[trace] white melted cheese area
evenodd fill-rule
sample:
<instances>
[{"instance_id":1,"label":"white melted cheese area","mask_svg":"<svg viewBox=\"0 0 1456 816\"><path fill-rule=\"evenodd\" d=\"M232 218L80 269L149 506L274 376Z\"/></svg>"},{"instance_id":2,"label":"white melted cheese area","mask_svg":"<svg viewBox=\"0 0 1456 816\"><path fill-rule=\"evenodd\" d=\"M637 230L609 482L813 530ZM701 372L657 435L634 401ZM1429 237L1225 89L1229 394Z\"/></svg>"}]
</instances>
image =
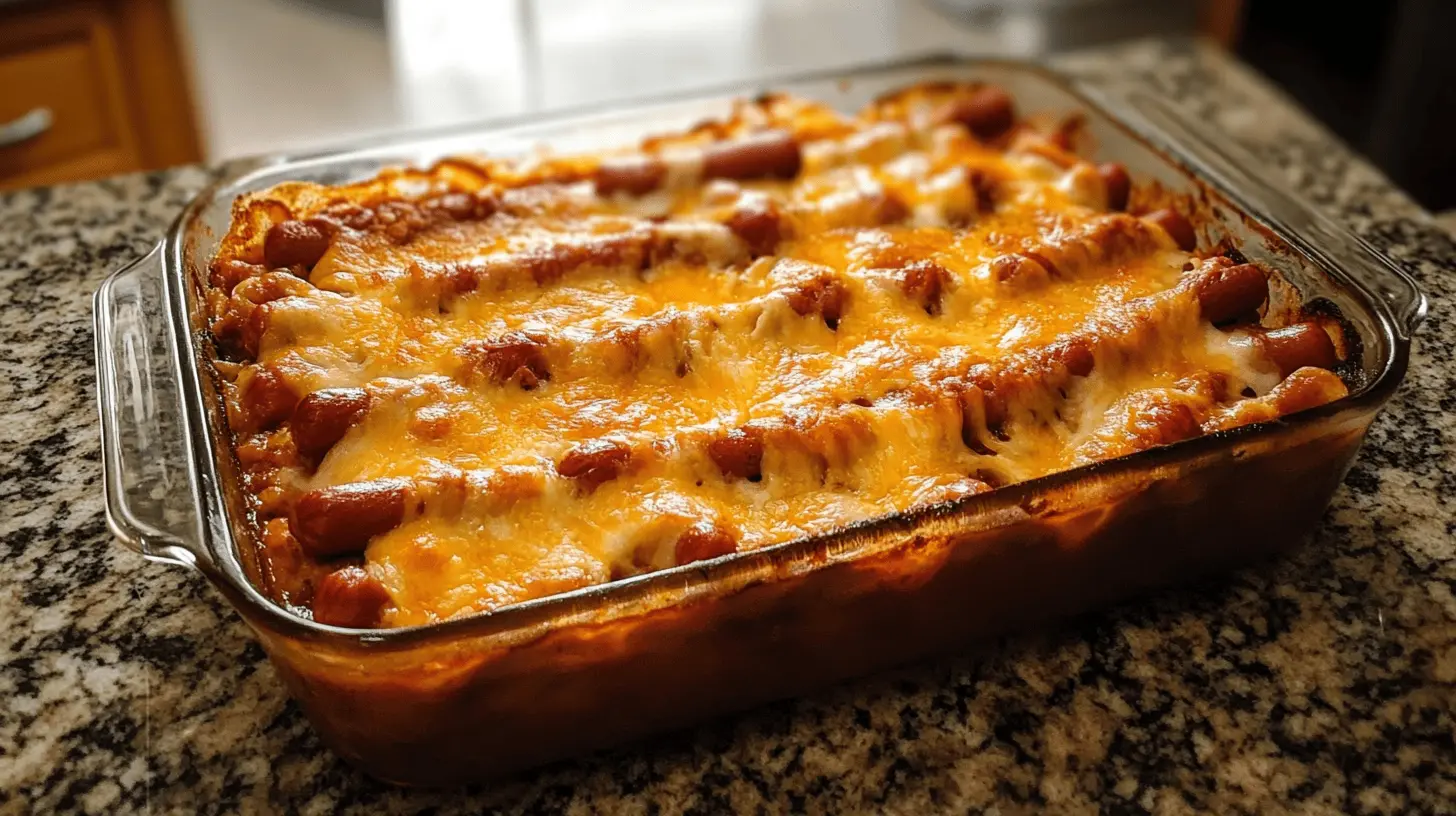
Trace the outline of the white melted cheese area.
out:
<instances>
[{"instance_id":1,"label":"white melted cheese area","mask_svg":"<svg viewBox=\"0 0 1456 816\"><path fill-rule=\"evenodd\" d=\"M433 502L369 544L366 561L392 595L386 626L417 624L493 608L671 564L673 541L697 520L713 519L736 533L740 550L759 548L981 490L967 476L989 472L1010 483L1077 466L1123 397L1165 388L1199 371L1225 373L1233 389L1265 393L1279 378L1243 344L1201 322L1192 295L1174 290L1190 257L1171 245L1116 263L1091 265L1043 286L1014 291L990 274L991 259L1046 241L1099 217L1102 189L1084 163L1066 171L1035 155L993 152L943 129L916 142L895 126L878 125L849 141L807 146L805 169L795 182L718 183L633 199L597 200L578 184L532 213L438 227L400 248L368 235L338 241L311 275L318 292L277 302L258 359L286 371L302 393L324 387L367 386L383 396L329 453L315 473L295 473L298 488L313 488L388 477L424 480L517 464L542 474L540 489L511 502ZM668 261L644 273L604 268L574 271L554 284L475 292L427 309L409 271L416 262L491 258L640 225L635 213L669 210L677 220L708 223L746 195L762 194L792 214L795 235L776 254L830 267L849 293L838 327L791 309L774 259L726 266L713 263L731 248L707 249L704 264ZM1052 341L1137 299L1152 297L1151 318L1116 328L1128 337L1100 353L1092 375L1017 404L992 452L976 453L961 441L961 410L953 398L922 405L884 397L916 382L915 366L931 361L995 362ZM554 463L576 444L606 436L645 444L735 427L747 421L849 404L858 397L877 402L843 409L864 419L827 454L769 445L760 482L725 477L693 445L667 445L667 453L588 492L554 473ZM534 330L565 342L569 352L553 352L551 378L534 390L469 380L459 348L515 330ZM935 261L952 275L936 315L907 297L882 268L890 257ZM602 338L611 328L663 314L679 314L681 330L659 348L645 342L645 361L625 365ZM905 225L874 228L843 226L863 200L888 189L911 205ZM967 167L989 168L1005 180L996 212L953 229L948 214L975 208ZM682 377L672 359L690 362Z\"/></svg>"}]
</instances>

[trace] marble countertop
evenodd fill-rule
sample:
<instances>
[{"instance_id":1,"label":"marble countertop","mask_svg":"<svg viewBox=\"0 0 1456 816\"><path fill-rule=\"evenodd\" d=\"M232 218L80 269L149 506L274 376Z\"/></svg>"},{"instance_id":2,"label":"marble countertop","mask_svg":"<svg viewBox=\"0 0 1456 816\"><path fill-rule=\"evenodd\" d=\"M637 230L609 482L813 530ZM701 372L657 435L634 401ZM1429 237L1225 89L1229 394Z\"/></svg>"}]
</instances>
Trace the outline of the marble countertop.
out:
<instances>
[{"instance_id":1,"label":"marble countertop","mask_svg":"<svg viewBox=\"0 0 1456 816\"><path fill-rule=\"evenodd\" d=\"M89 296L107 273L144 253L212 172L194 167L0 196L0 637L0 812L341 812L507 812L1020 811L1403 813L1444 811L1456 800L1456 418L1456 366L1448 327L1456 301L1456 243L1411 202L1250 72L1211 49L1147 42L1060 59L1063 69L1101 82L1157 88L1279 169L1303 194L1399 260L1420 279L1432 302L1404 387L1378 422L1313 541L1288 558L997 643L981 654L923 663L679 733L466 791L405 791L371 781L325 751L240 621L201 577L150 563L110 540L101 509Z\"/></svg>"}]
</instances>

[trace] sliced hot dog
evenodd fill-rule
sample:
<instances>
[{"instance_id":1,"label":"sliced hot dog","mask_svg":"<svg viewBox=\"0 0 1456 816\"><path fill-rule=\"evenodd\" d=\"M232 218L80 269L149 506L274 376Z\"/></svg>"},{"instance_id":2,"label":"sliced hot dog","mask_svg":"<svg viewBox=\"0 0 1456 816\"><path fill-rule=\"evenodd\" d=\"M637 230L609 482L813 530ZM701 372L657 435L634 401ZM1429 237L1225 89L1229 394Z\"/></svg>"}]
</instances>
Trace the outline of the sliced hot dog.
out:
<instances>
[{"instance_id":1,"label":"sliced hot dog","mask_svg":"<svg viewBox=\"0 0 1456 816\"><path fill-rule=\"evenodd\" d=\"M254 430L270 429L289 417L300 398L282 374L272 364L263 364L252 369L251 375L241 382L240 406L247 419L246 426Z\"/></svg>"},{"instance_id":2,"label":"sliced hot dog","mask_svg":"<svg viewBox=\"0 0 1456 816\"><path fill-rule=\"evenodd\" d=\"M1069 374L1076 377L1087 377L1091 372L1095 364L1095 359L1087 340L1080 338L1073 338L1059 342L1050 348L1055 361L1065 366Z\"/></svg>"},{"instance_id":3,"label":"sliced hot dog","mask_svg":"<svg viewBox=\"0 0 1456 816\"><path fill-rule=\"evenodd\" d=\"M338 388L316 391L303 398L293 411L290 423L291 434L296 448L301 455L314 462L320 460L369 409L371 402L369 394L363 388Z\"/></svg>"},{"instance_id":4,"label":"sliced hot dog","mask_svg":"<svg viewBox=\"0 0 1456 816\"><path fill-rule=\"evenodd\" d=\"M1194 286L1203 318L1213 324L1225 323L1253 312L1264 302L1268 295L1267 274L1259 267L1252 264L1215 267L1196 281Z\"/></svg>"},{"instance_id":5,"label":"sliced hot dog","mask_svg":"<svg viewBox=\"0 0 1456 816\"><path fill-rule=\"evenodd\" d=\"M327 251L337 229L324 219L309 219L304 221L290 220L276 224L269 229L265 236L263 250L265 263L271 268L286 268L300 266L309 271Z\"/></svg>"},{"instance_id":6,"label":"sliced hot dog","mask_svg":"<svg viewBox=\"0 0 1456 816\"><path fill-rule=\"evenodd\" d=\"M967 95L948 102L937 111L933 118L936 123L959 123L983 142L992 140L1010 130L1015 122L1015 104L1008 92L993 86L983 86Z\"/></svg>"},{"instance_id":7,"label":"sliced hot dog","mask_svg":"<svg viewBox=\"0 0 1456 816\"><path fill-rule=\"evenodd\" d=\"M240 339L241 346L248 356L256 359L261 349L262 339L267 331L273 308L273 302L265 302L254 307L243 324Z\"/></svg>"},{"instance_id":8,"label":"sliced hot dog","mask_svg":"<svg viewBox=\"0 0 1456 816\"><path fill-rule=\"evenodd\" d=\"M701 152L701 177L706 180L713 179L743 180L765 178L793 179L803 166L800 146L792 134L781 130L771 130L739 138L708 144ZM668 178L668 165L662 158L648 155L611 158L602 162L593 173L594 188L599 195L608 196L618 192L641 196L661 188Z\"/></svg>"},{"instance_id":9,"label":"sliced hot dog","mask_svg":"<svg viewBox=\"0 0 1456 816\"><path fill-rule=\"evenodd\" d=\"M390 595L381 582L363 567L350 565L327 574L316 587L312 605L314 620L323 624L342 627L364 629L378 627L383 609L390 602Z\"/></svg>"},{"instance_id":10,"label":"sliced hot dog","mask_svg":"<svg viewBox=\"0 0 1456 816\"><path fill-rule=\"evenodd\" d=\"M785 289L785 294L789 304L796 314L803 316L818 314L830 330L836 329L844 313L849 294L842 281L832 274L821 274L805 280Z\"/></svg>"},{"instance_id":11,"label":"sliced hot dog","mask_svg":"<svg viewBox=\"0 0 1456 816\"><path fill-rule=\"evenodd\" d=\"M761 468L764 451L764 439L762 430L752 425L730 430L709 442L707 446L707 454L725 475L756 481L761 478Z\"/></svg>"},{"instance_id":12,"label":"sliced hot dog","mask_svg":"<svg viewBox=\"0 0 1456 816\"><path fill-rule=\"evenodd\" d=\"M999 283L1005 284L1016 290L1027 291L1044 287L1056 273L1055 267L1040 254L1032 253L1010 253L998 256L990 262L990 275Z\"/></svg>"},{"instance_id":13,"label":"sliced hot dog","mask_svg":"<svg viewBox=\"0 0 1456 816\"><path fill-rule=\"evenodd\" d=\"M659 158L648 156L634 156L610 159L602 163L596 170L594 179L596 192L606 197L621 191L638 197L660 188L667 177L667 167Z\"/></svg>"},{"instance_id":14,"label":"sliced hot dog","mask_svg":"<svg viewBox=\"0 0 1456 816\"><path fill-rule=\"evenodd\" d=\"M994 451L987 445L990 437L999 437L1007 416L1006 402L995 393L993 384L986 380L971 384L961 391L959 398L962 417L961 437L963 442L970 450L983 455L993 455Z\"/></svg>"},{"instance_id":15,"label":"sliced hot dog","mask_svg":"<svg viewBox=\"0 0 1456 816\"><path fill-rule=\"evenodd\" d=\"M1263 396L1235 402L1229 409L1205 423L1205 431L1210 432L1234 428L1258 422L1263 422L1329 403L1348 395L1348 389L1340 378L1332 372L1321 368L1306 366L1296 370Z\"/></svg>"},{"instance_id":16,"label":"sliced hot dog","mask_svg":"<svg viewBox=\"0 0 1456 816\"><path fill-rule=\"evenodd\" d=\"M675 543L674 552L675 563L680 565L714 558L736 552L737 548L737 540L732 532L714 521L706 519L697 523L682 533Z\"/></svg>"},{"instance_id":17,"label":"sliced hot dog","mask_svg":"<svg viewBox=\"0 0 1456 816\"><path fill-rule=\"evenodd\" d=\"M409 493L407 482L396 478L368 482L352 483L314 490L302 495L295 504L290 519L290 529L304 551L314 558L327 558L362 552L371 538L395 528L403 521Z\"/></svg>"},{"instance_id":18,"label":"sliced hot dog","mask_svg":"<svg viewBox=\"0 0 1456 816\"><path fill-rule=\"evenodd\" d=\"M1131 180L1127 169L1119 163L1105 163L1097 166L1097 172L1104 185L1107 204L1107 209L1111 211L1126 211L1129 202L1131 186Z\"/></svg>"},{"instance_id":19,"label":"sliced hot dog","mask_svg":"<svg viewBox=\"0 0 1456 816\"><path fill-rule=\"evenodd\" d=\"M514 383L524 390L533 390L542 381L550 379L550 368L546 357L547 341L545 337L533 333L517 331L507 333L493 340L470 340L462 346L461 353L471 367L488 381L499 384Z\"/></svg>"},{"instance_id":20,"label":"sliced hot dog","mask_svg":"<svg viewBox=\"0 0 1456 816\"><path fill-rule=\"evenodd\" d=\"M702 174L705 179L733 179L774 178L791 179L799 173L802 165L802 156L799 144L790 133L783 131L766 131L745 138L712 144L705 149L703 156Z\"/></svg>"},{"instance_id":21,"label":"sliced hot dog","mask_svg":"<svg viewBox=\"0 0 1456 816\"><path fill-rule=\"evenodd\" d=\"M939 264L926 260L918 260L908 264L897 271L900 287L905 296L924 310L927 314L936 315L940 313L942 296L953 284L954 278L948 270Z\"/></svg>"},{"instance_id":22,"label":"sliced hot dog","mask_svg":"<svg viewBox=\"0 0 1456 816\"><path fill-rule=\"evenodd\" d=\"M579 445L567 453L556 466L556 470L562 477L574 480L586 490L590 490L617 477L628 465L631 459L631 449L623 440L597 439Z\"/></svg>"},{"instance_id":23,"label":"sliced hot dog","mask_svg":"<svg viewBox=\"0 0 1456 816\"><path fill-rule=\"evenodd\" d=\"M1307 366L1329 369L1338 363L1337 351L1328 333L1315 322L1304 322L1273 330L1251 332L1251 336L1267 358L1278 367L1281 377L1286 377L1298 369Z\"/></svg>"},{"instance_id":24,"label":"sliced hot dog","mask_svg":"<svg viewBox=\"0 0 1456 816\"><path fill-rule=\"evenodd\" d=\"M1347 396L1348 389L1340 378L1332 372L1320 368L1306 367L1294 372L1265 396L1263 400L1273 406L1281 416L1290 414L1329 403Z\"/></svg>"},{"instance_id":25,"label":"sliced hot dog","mask_svg":"<svg viewBox=\"0 0 1456 816\"><path fill-rule=\"evenodd\" d=\"M766 200L747 202L735 209L729 217L725 225L748 246L750 254L754 257L768 256L773 254L783 236L783 218L776 205L772 201Z\"/></svg>"},{"instance_id":26,"label":"sliced hot dog","mask_svg":"<svg viewBox=\"0 0 1456 816\"><path fill-rule=\"evenodd\" d=\"M1175 210L1167 209L1162 209L1143 216L1144 220L1156 225L1169 235L1180 249L1186 252L1191 252L1197 246L1197 233L1188 218Z\"/></svg>"}]
</instances>

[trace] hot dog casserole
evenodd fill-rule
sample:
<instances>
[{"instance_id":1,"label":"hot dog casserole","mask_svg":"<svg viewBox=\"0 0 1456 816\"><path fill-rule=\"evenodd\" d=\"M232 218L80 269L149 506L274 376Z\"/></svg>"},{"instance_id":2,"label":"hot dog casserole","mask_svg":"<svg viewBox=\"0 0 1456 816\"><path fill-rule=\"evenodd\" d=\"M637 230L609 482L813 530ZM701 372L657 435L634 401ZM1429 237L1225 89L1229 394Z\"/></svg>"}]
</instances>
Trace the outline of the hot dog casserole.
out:
<instances>
[{"instance_id":1,"label":"hot dog casserole","mask_svg":"<svg viewBox=\"0 0 1456 816\"><path fill-rule=\"evenodd\" d=\"M1346 396L1333 367L1346 355L1339 327L1326 317L1265 310L1270 273L1233 255L1200 250L1189 214L1140 190L1120 165L1096 165L1072 153L1073 127L1040 127L994 86L946 83L908 88L847 117L810 101L774 95L740 103L732 117L611 154L515 159L457 158L340 187L293 183L241 199L209 272L207 303L235 450L255 519L262 589L277 601L322 623L361 628L410 626L466 615L607 581L830 532L856 522L950 501L1085 464L1288 414Z\"/></svg>"}]
</instances>

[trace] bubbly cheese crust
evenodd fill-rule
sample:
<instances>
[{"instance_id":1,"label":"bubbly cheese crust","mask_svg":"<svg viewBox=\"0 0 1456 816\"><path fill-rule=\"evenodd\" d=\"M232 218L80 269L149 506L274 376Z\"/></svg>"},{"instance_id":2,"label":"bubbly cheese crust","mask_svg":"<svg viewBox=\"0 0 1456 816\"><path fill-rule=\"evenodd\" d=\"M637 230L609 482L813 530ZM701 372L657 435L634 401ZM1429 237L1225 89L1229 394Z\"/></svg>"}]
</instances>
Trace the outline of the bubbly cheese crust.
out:
<instances>
[{"instance_id":1,"label":"bubbly cheese crust","mask_svg":"<svg viewBox=\"0 0 1456 816\"><path fill-rule=\"evenodd\" d=\"M734 118L619 154L510 161L462 158L345 187L290 185L241 202L212 270L210 299L238 454L258 517L265 583L279 599L345 625L404 626L457 617L705 557L762 548L1281 413L1284 373L1251 333L1210 324L1203 280L1232 263L1186 251L1166 223L1121 212L1112 178L1022 122L992 132L942 111L978 88L916 88L848 118L809 102L778 97L742 104ZM1333 374L1305 372L1320 402L1344 393ZM356 569L349 584L323 585L341 565Z\"/></svg>"}]
</instances>

